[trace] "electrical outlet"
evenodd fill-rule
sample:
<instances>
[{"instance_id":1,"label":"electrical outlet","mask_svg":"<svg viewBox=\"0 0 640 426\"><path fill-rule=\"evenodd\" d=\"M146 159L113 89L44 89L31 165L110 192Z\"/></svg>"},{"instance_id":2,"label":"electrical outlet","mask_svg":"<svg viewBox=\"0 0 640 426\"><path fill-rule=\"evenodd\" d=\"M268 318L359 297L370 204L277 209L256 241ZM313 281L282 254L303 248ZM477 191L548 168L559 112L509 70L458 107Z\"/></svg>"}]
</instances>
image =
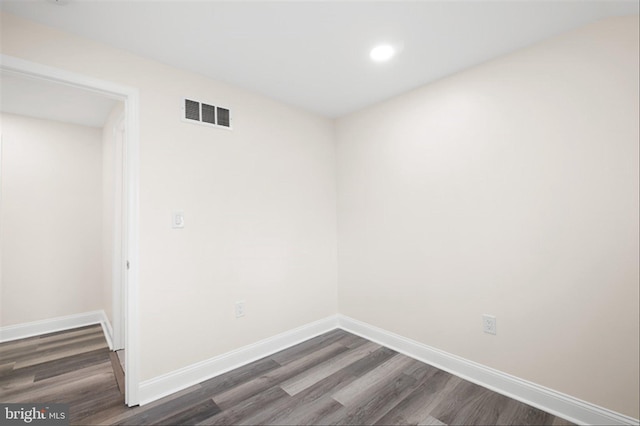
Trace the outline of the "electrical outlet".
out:
<instances>
[{"instance_id":1,"label":"electrical outlet","mask_svg":"<svg viewBox=\"0 0 640 426\"><path fill-rule=\"evenodd\" d=\"M484 333L492 334L495 335L497 334L496 323L496 318L497 317L485 314L482 316L483 324L483 329Z\"/></svg>"},{"instance_id":2,"label":"electrical outlet","mask_svg":"<svg viewBox=\"0 0 640 426\"><path fill-rule=\"evenodd\" d=\"M184 228L185 224L184 213L183 211L177 211L177 210L172 212L172 228L175 229L180 229Z\"/></svg>"},{"instance_id":3,"label":"electrical outlet","mask_svg":"<svg viewBox=\"0 0 640 426\"><path fill-rule=\"evenodd\" d=\"M235 303L235 314L236 318L239 318L245 316L245 301L240 301Z\"/></svg>"}]
</instances>

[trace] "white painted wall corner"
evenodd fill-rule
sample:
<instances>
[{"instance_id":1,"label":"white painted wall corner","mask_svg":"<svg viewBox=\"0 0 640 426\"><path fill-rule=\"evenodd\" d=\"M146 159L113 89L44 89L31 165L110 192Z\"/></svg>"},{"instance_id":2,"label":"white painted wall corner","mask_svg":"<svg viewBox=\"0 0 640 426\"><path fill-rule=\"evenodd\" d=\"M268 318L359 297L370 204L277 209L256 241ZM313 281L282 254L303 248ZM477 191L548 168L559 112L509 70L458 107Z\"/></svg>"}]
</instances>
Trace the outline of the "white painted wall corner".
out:
<instances>
[{"instance_id":1,"label":"white painted wall corner","mask_svg":"<svg viewBox=\"0 0 640 426\"><path fill-rule=\"evenodd\" d=\"M410 357L438 368L506 396L570 421L577 424L592 425L639 425L639 420L587 402L474 362L440 350L343 315L338 315L338 327L344 330L380 344Z\"/></svg>"},{"instance_id":2,"label":"white painted wall corner","mask_svg":"<svg viewBox=\"0 0 640 426\"><path fill-rule=\"evenodd\" d=\"M275 353L332 330L338 328L338 316L331 316L240 348L235 350L142 382L140 383L139 396L140 405L143 405L201 382Z\"/></svg>"}]
</instances>

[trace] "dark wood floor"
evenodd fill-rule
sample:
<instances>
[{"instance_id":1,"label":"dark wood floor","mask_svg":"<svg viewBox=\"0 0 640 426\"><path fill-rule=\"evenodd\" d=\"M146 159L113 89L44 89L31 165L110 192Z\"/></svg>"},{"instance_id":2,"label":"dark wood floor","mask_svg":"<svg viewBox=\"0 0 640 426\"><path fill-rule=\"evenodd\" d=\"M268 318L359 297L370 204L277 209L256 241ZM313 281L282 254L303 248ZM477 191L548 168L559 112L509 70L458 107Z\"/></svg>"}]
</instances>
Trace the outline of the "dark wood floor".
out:
<instances>
[{"instance_id":1,"label":"dark wood floor","mask_svg":"<svg viewBox=\"0 0 640 426\"><path fill-rule=\"evenodd\" d=\"M99 325L0 344L0 402L30 402L69 403L71 424L163 424L168 425L191 424L214 425L247 424L272 424L285 425L326 424L391 425L401 424L442 425L464 424L569 425L564 420L491 391L359 337L340 330L335 330L142 407L126 408L116 383L107 345Z\"/></svg>"}]
</instances>

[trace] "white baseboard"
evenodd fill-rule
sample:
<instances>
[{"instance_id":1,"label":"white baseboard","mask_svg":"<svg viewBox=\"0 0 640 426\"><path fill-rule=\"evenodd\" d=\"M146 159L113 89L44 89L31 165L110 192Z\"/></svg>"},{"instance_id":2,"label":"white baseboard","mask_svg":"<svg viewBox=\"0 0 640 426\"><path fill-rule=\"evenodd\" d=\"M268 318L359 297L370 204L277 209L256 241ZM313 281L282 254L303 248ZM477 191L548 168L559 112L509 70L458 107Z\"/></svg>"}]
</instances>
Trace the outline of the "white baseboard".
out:
<instances>
[{"instance_id":1,"label":"white baseboard","mask_svg":"<svg viewBox=\"0 0 640 426\"><path fill-rule=\"evenodd\" d=\"M143 405L196 384L272 354L339 327L337 316L332 316L274 336L215 357L145 381L140 383L139 392L140 405Z\"/></svg>"},{"instance_id":2,"label":"white baseboard","mask_svg":"<svg viewBox=\"0 0 640 426\"><path fill-rule=\"evenodd\" d=\"M79 314L76 314L44 320L2 327L0 327L0 342L6 342L60 331L72 329L94 324L101 324L104 331L105 337L111 349L111 341L112 337L111 326L103 310L98 310Z\"/></svg>"},{"instance_id":3,"label":"white baseboard","mask_svg":"<svg viewBox=\"0 0 640 426\"><path fill-rule=\"evenodd\" d=\"M578 424L601 425L638 425L638 420L536 384L448 353L418 342L342 315L338 315L339 328L385 346L398 352L441 369L469 381L562 418Z\"/></svg>"},{"instance_id":4,"label":"white baseboard","mask_svg":"<svg viewBox=\"0 0 640 426\"><path fill-rule=\"evenodd\" d=\"M103 330L104 335L110 350L113 350L113 331L112 326L106 315L107 314L103 311L99 311L101 312L101 318L102 316L100 323Z\"/></svg>"},{"instance_id":5,"label":"white baseboard","mask_svg":"<svg viewBox=\"0 0 640 426\"><path fill-rule=\"evenodd\" d=\"M148 403L203 381L262 358L334 329L339 328L378 343L396 351L482 386L575 423L588 425L639 425L639 420L522 379L440 350L371 325L342 315L336 315L300 327L241 348L140 383L139 392L140 406ZM0 328L0 343L95 324L101 324L108 344L112 348L112 329L104 311L100 310Z\"/></svg>"}]
</instances>

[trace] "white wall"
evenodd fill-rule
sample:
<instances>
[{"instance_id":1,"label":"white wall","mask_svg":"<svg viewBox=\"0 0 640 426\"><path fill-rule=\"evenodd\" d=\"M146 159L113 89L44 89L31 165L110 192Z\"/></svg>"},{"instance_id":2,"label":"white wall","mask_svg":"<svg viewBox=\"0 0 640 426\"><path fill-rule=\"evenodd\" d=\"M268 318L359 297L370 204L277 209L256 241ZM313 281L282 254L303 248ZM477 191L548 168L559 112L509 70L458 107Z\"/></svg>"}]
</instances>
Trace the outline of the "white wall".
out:
<instances>
[{"instance_id":1,"label":"white wall","mask_svg":"<svg viewBox=\"0 0 640 426\"><path fill-rule=\"evenodd\" d=\"M332 122L240 89L221 84L197 74L179 70L9 15L1 14L2 53L140 89L140 291L141 379L146 380L336 313L337 305L335 148ZM181 103L184 96L232 107L234 129L229 131L181 122ZM171 210L183 209L187 225L182 230L171 230ZM235 320L234 302L246 300L246 317Z\"/></svg>"},{"instance_id":2,"label":"white wall","mask_svg":"<svg viewBox=\"0 0 640 426\"><path fill-rule=\"evenodd\" d=\"M9 114L2 114L2 186L2 207L0 211L0 238L2 246L1 308L0 325L7 326L102 309L101 245L101 133L100 129L31 118Z\"/></svg>"},{"instance_id":3,"label":"white wall","mask_svg":"<svg viewBox=\"0 0 640 426\"><path fill-rule=\"evenodd\" d=\"M339 307L341 313L494 368L637 418L639 379L638 126L638 16L606 20L464 72L337 121L338 161ZM481 314L497 316L497 336L481 333Z\"/></svg>"}]
</instances>

